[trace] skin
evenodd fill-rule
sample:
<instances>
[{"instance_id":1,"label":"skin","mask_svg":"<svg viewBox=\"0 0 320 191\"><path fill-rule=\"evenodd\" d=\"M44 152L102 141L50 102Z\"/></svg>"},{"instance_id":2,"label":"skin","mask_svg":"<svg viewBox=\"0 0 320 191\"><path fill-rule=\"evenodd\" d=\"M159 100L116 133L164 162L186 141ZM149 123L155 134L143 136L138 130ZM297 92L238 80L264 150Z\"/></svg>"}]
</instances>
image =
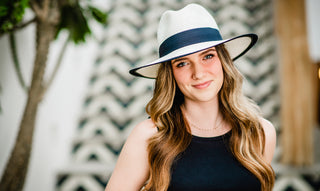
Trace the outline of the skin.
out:
<instances>
[{"instance_id":1,"label":"skin","mask_svg":"<svg viewBox=\"0 0 320 191\"><path fill-rule=\"evenodd\" d=\"M212 127L217 127L220 123L222 119L222 115L219 111L218 102L218 93L220 90L223 83L223 72L221 62L214 47L206 50L183 57L172 61L173 74L177 84L182 93L185 95L185 101L183 107L184 113L188 116L189 122L204 129L212 129ZM200 131L191 125L191 132L195 135L205 137L209 137L221 135L232 129L227 123L223 123L219 128L213 131Z\"/></svg>"},{"instance_id":2,"label":"skin","mask_svg":"<svg viewBox=\"0 0 320 191\"><path fill-rule=\"evenodd\" d=\"M180 90L185 95L186 105L190 102L199 103L199 104L206 103L218 103L217 95L223 83L223 72L220 60L214 47L206 50L173 60L172 65L174 77Z\"/></svg>"},{"instance_id":3,"label":"skin","mask_svg":"<svg viewBox=\"0 0 320 191\"><path fill-rule=\"evenodd\" d=\"M231 130L231 126L223 120L221 113L219 112L218 99L218 93L223 83L223 72L220 60L214 47L178 59L172 60L172 65L174 77L181 91L185 96L185 101L182 110L188 117L191 122L204 129L208 129L219 125L219 127L213 131L201 131L191 126L191 134L204 137L219 136ZM149 118L136 126L129 136L122 150L112 175L105 190L108 191L139 191L147 180L149 175L147 146L147 142L157 131L155 125ZM276 144L276 134L275 129L271 123L265 119L261 118L260 122L263 126L266 137L264 159L270 164L273 157Z\"/></svg>"}]
</instances>

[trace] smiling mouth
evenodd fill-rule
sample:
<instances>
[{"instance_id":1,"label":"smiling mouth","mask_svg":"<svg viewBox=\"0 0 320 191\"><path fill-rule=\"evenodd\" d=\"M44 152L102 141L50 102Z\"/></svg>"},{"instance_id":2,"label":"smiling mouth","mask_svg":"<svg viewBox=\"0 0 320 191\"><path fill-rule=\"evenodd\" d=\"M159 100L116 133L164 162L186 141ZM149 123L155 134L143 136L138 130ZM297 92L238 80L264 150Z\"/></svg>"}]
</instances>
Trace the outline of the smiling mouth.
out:
<instances>
[{"instance_id":1,"label":"smiling mouth","mask_svg":"<svg viewBox=\"0 0 320 191\"><path fill-rule=\"evenodd\" d=\"M194 85L192 85L194 88L201 89L207 88L211 83L213 81L206 81L208 82L201 83Z\"/></svg>"}]
</instances>

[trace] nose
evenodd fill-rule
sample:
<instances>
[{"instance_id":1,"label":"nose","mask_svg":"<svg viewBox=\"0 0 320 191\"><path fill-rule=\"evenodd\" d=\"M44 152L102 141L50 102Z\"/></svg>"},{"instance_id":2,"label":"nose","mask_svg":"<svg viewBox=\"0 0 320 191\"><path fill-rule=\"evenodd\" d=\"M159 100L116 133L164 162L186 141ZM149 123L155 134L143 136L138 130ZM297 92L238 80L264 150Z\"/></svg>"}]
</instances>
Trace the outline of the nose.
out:
<instances>
[{"instance_id":1,"label":"nose","mask_svg":"<svg viewBox=\"0 0 320 191\"><path fill-rule=\"evenodd\" d=\"M206 73L204 67L203 68L202 63L198 62L199 63L194 63L193 66L193 72L192 77L194 80L198 80L203 78L204 77Z\"/></svg>"}]
</instances>

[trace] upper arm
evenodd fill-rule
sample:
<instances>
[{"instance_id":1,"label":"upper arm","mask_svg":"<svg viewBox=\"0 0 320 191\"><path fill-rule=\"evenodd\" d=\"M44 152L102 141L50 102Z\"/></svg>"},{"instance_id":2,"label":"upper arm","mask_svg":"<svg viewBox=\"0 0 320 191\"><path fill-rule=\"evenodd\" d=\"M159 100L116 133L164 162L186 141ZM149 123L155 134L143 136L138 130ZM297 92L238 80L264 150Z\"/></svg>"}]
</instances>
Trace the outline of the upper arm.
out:
<instances>
[{"instance_id":1,"label":"upper arm","mask_svg":"<svg viewBox=\"0 0 320 191\"><path fill-rule=\"evenodd\" d=\"M124 145L120 154L113 172L110 178L107 186L105 190L108 191L136 191L141 189L141 188L148 178L149 174L148 159L148 151L147 153L148 140L151 136L155 134L157 130L156 129L152 121L149 119L142 122L135 127L129 136Z\"/></svg>"},{"instance_id":2,"label":"upper arm","mask_svg":"<svg viewBox=\"0 0 320 191\"><path fill-rule=\"evenodd\" d=\"M265 148L263 156L266 162L270 164L273 158L274 153L276 145L276 131L272 123L267 120L262 118L260 121L261 124L263 128L265 135Z\"/></svg>"}]
</instances>

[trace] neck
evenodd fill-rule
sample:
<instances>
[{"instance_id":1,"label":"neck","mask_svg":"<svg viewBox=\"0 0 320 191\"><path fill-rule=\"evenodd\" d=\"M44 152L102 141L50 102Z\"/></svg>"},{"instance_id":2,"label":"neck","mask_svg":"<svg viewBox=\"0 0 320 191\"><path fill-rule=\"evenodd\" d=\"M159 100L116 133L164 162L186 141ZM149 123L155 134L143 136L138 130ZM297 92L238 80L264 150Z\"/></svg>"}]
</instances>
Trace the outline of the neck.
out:
<instances>
[{"instance_id":1,"label":"neck","mask_svg":"<svg viewBox=\"0 0 320 191\"><path fill-rule=\"evenodd\" d=\"M220 120L221 122L222 116L222 115L220 111L219 110L219 103L217 98L216 100L209 102L204 102L198 103L200 102L194 102L190 100L185 100L183 107L184 112L186 113L192 122L197 124L197 125L202 127L205 128L215 127Z\"/></svg>"}]
</instances>

